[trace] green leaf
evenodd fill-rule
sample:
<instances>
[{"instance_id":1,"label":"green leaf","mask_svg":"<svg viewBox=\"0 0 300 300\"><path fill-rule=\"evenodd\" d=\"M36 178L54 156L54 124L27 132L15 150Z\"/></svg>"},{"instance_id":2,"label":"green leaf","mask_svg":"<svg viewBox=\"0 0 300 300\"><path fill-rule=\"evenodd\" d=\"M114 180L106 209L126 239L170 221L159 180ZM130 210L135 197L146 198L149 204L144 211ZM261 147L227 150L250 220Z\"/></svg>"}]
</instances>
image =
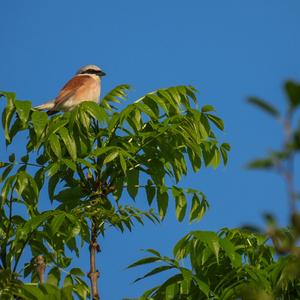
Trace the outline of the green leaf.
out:
<instances>
[{"instance_id":1,"label":"green leaf","mask_svg":"<svg viewBox=\"0 0 300 300\"><path fill-rule=\"evenodd\" d=\"M117 150L113 151L106 156L103 162L103 164L106 164L112 161L119 156L119 152L120 151Z\"/></svg>"},{"instance_id":2,"label":"green leaf","mask_svg":"<svg viewBox=\"0 0 300 300\"><path fill-rule=\"evenodd\" d=\"M82 188L79 186L75 187L67 188L65 189L60 191L54 198L55 199L61 201L61 202L66 201L72 201L76 203L81 197Z\"/></svg>"},{"instance_id":3,"label":"green leaf","mask_svg":"<svg viewBox=\"0 0 300 300\"><path fill-rule=\"evenodd\" d=\"M0 168L3 168L8 166L9 165L11 164L3 162L0 161Z\"/></svg>"},{"instance_id":4,"label":"green leaf","mask_svg":"<svg viewBox=\"0 0 300 300\"><path fill-rule=\"evenodd\" d=\"M156 256L161 257L160 253L157 251L153 249L149 248L150 249L146 249L145 251L155 255Z\"/></svg>"},{"instance_id":5,"label":"green leaf","mask_svg":"<svg viewBox=\"0 0 300 300\"><path fill-rule=\"evenodd\" d=\"M125 176L127 172L127 167L126 160L125 160L123 155L122 154L121 152L119 156L120 162L120 163L122 170L124 174Z\"/></svg>"},{"instance_id":6,"label":"green leaf","mask_svg":"<svg viewBox=\"0 0 300 300\"><path fill-rule=\"evenodd\" d=\"M109 146L107 147L99 147L95 149L92 153L92 155L98 157L107 152L114 150L117 151L115 150L119 150L119 148L117 147Z\"/></svg>"},{"instance_id":7,"label":"green leaf","mask_svg":"<svg viewBox=\"0 0 300 300\"><path fill-rule=\"evenodd\" d=\"M176 259L180 260L185 258L189 253L190 239L191 235L189 234L188 234L185 236L176 243L173 249L173 254Z\"/></svg>"},{"instance_id":8,"label":"green leaf","mask_svg":"<svg viewBox=\"0 0 300 300\"><path fill-rule=\"evenodd\" d=\"M207 245L211 251L215 254L217 261L218 263L219 261L219 253L220 245L219 238L215 232L209 231L194 231L193 234L195 237Z\"/></svg>"},{"instance_id":9,"label":"green leaf","mask_svg":"<svg viewBox=\"0 0 300 300\"><path fill-rule=\"evenodd\" d=\"M128 170L127 175L127 190L129 194L132 198L132 199L136 199L135 198L138 192L139 178L139 171L136 169L131 169L133 170Z\"/></svg>"},{"instance_id":10,"label":"green leaf","mask_svg":"<svg viewBox=\"0 0 300 300\"><path fill-rule=\"evenodd\" d=\"M22 227L18 227L16 231L15 239L12 242L10 255L14 256L13 255L23 248L24 242L35 230L50 218L54 217L53 216L61 214L62 212L58 210L54 210L50 211L46 211L38 215L33 217L27 221L26 222Z\"/></svg>"},{"instance_id":11,"label":"green leaf","mask_svg":"<svg viewBox=\"0 0 300 300\"><path fill-rule=\"evenodd\" d=\"M9 154L9 162L13 163L14 161L15 163L15 155L13 152L10 156Z\"/></svg>"},{"instance_id":12,"label":"green leaf","mask_svg":"<svg viewBox=\"0 0 300 300\"><path fill-rule=\"evenodd\" d=\"M43 186L45 178L45 172L44 168L39 169L36 173L35 172L34 179L38 187L38 191L39 189L40 191Z\"/></svg>"},{"instance_id":13,"label":"green leaf","mask_svg":"<svg viewBox=\"0 0 300 300\"><path fill-rule=\"evenodd\" d=\"M37 140L40 139L40 138L46 127L48 123L48 117L47 113L43 112L34 111L32 114L31 118L33 125L33 127L37 137Z\"/></svg>"},{"instance_id":14,"label":"green leaf","mask_svg":"<svg viewBox=\"0 0 300 300\"><path fill-rule=\"evenodd\" d=\"M214 149L214 151L213 158L211 162L212 165L215 170L219 165L220 163L220 153L218 149L217 148L216 146Z\"/></svg>"},{"instance_id":15,"label":"green leaf","mask_svg":"<svg viewBox=\"0 0 300 300\"><path fill-rule=\"evenodd\" d=\"M214 110L216 109L212 106L210 105L206 105L202 107L201 111L205 113L206 112L216 111Z\"/></svg>"},{"instance_id":16,"label":"green leaf","mask_svg":"<svg viewBox=\"0 0 300 300\"><path fill-rule=\"evenodd\" d=\"M49 179L48 186L48 192L51 203L54 199L54 197L55 189L60 179L60 175L57 173L56 173Z\"/></svg>"},{"instance_id":17,"label":"green leaf","mask_svg":"<svg viewBox=\"0 0 300 300\"><path fill-rule=\"evenodd\" d=\"M230 149L230 146L228 144L224 143L223 143L220 148L220 150L224 164L226 167L228 160L228 156L227 151L231 150Z\"/></svg>"},{"instance_id":18,"label":"green leaf","mask_svg":"<svg viewBox=\"0 0 300 300\"><path fill-rule=\"evenodd\" d=\"M26 203L31 204L35 204L38 198L39 190L37 184L31 175L30 175L24 171L19 171L17 175L16 186L15 185L16 190L22 197Z\"/></svg>"},{"instance_id":19,"label":"green leaf","mask_svg":"<svg viewBox=\"0 0 300 300\"><path fill-rule=\"evenodd\" d=\"M147 184L145 188L146 190L147 200L149 205L151 205L153 201L155 194L156 190L154 186L153 187L153 183L150 179L149 181L148 179Z\"/></svg>"},{"instance_id":20,"label":"green leaf","mask_svg":"<svg viewBox=\"0 0 300 300\"><path fill-rule=\"evenodd\" d=\"M249 97L247 102L259 108L265 112L269 114L274 117L279 117L280 115L279 111L277 109L267 102L263 100L256 97Z\"/></svg>"},{"instance_id":21,"label":"green leaf","mask_svg":"<svg viewBox=\"0 0 300 300\"><path fill-rule=\"evenodd\" d=\"M77 167L75 163L69 159L63 159L62 161L66 166L72 170L72 171L77 172Z\"/></svg>"},{"instance_id":22,"label":"green leaf","mask_svg":"<svg viewBox=\"0 0 300 300\"><path fill-rule=\"evenodd\" d=\"M143 112L153 119L157 119L158 117L158 115L147 105L145 103L139 102L137 105L141 112Z\"/></svg>"},{"instance_id":23,"label":"green leaf","mask_svg":"<svg viewBox=\"0 0 300 300\"><path fill-rule=\"evenodd\" d=\"M198 195L195 193L193 196L192 201L192 205L189 219L190 223L194 221L194 220L199 221L201 220L207 208L205 199L204 198L201 202L199 199Z\"/></svg>"},{"instance_id":24,"label":"green leaf","mask_svg":"<svg viewBox=\"0 0 300 300\"><path fill-rule=\"evenodd\" d=\"M31 108L31 102L29 101L25 101L15 100L15 104L17 113L21 120L23 124L26 124L28 120Z\"/></svg>"},{"instance_id":25,"label":"green leaf","mask_svg":"<svg viewBox=\"0 0 300 300\"><path fill-rule=\"evenodd\" d=\"M138 278L133 281L136 282L137 282L141 280L154 275L174 268L174 266L161 266L156 268L155 268L143 276Z\"/></svg>"},{"instance_id":26,"label":"green leaf","mask_svg":"<svg viewBox=\"0 0 300 300\"><path fill-rule=\"evenodd\" d=\"M127 93L130 89L130 86L126 84L121 84L123 85L120 85L111 90L110 92L106 94L104 98L101 99L101 101L100 106L110 110L113 108L109 105L109 102L113 102L117 103L121 102L118 100L125 100L127 97Z\"/></svg>"},{"instance_id":27,"label":"green leaf","mask_svg":"<svg viewBox=\"0 0 300 300\"><path fill-rule=\"evenodd\" d=\"M88 299L89 293L89 288L84 282L83 284L79 284L77 285L73 288L75 293L77 294L80 300L84 300Z\"/></svg>"},{"instance_id":28,"label":"green leaf","mask_svg":"<svg viewBox=\"0 0 300 300\"><path fill-rule=\"evenodd\" d=\"M181 222L182 222L184 218L186 211L187 207L187 203L186 198L182 190L178 189L177 187L173 186L172 188L172 192L175 199L176 207L176 217L180 223Z\"/></svg>"},{"instance_id":29,"label":"green leaf","mask_svg":"<svg viewBox=\"0 0 300 300\"><path fill-rule=\"evenodd\" d=\"M188 156L192 166L194 172L198 172L200 170L201 166L201 160L200 155L196 154L191 148L187 148L187 150Z\"/></svg>"},{"instance_id":30,"label":"green leaf","mask_svg":"<svg viewBox=\"0 0 300 300\"><path fill-rule=\"evenodd\" d=\"M13 139L17 134L18 133L21 131L22 131L26 129L26 125L25 125L21 122L20 118L16 118L15 121L9 130L9 135L11 140L13 140Z\"/></svg>"},{"instance_id":31,"label":"green leaf","mask_svg":"<svg viewBox=\"0 0 300 300\"><path fill-rule=\"evenodd\" d=\"M225 150L230 151L231 150L231 146L227 143L223 143L222 146Z\"/></svg>"},{"instance_id":32,"label":"green leaf","mask_svg":"<svg viewBox=\"0 0 300 300\"><path fill-rule=\"evenodd\" d=\"M208 144L204 144L206 145L201 145L203 158L204 162L206 167L208 167L212 164L212 160L214 156L214 148L210 149L210 145Z\"/></svg>"},{"instance_id":33,"label":"green leaf","mask_svg":"<svg viewBox=\"0 0 300 300\"><path fill-rule=\"evenodd\" d=\"M45 140L47 140L47 139L50 135L55 133L59 131L60 128L62 128L69 123L69 120L67 119L62 119L62 117L60 116L56 117L54 117L50 120L49 125L49 127L47 131L47 136L46 134ZM63 115L66 116L66 113Z\"/></svg>"},{"instance_id":34,"label":"green leaf","mask_svg":"<svg viewBox=\"0 0 300 300\"><path fill-rule=\"evenodd\" d=\"M138 266L147 264L159 261L160 260L162 259L159 257L146 257L148 258L144 258L139 260L132 264L127 267L128 268L132 268Z\"/></svg>"},{"instance_id":35,"label":"green leaf","mask_svg":"<svg viewBox=\"0 0 300 300\"><path fill-rule=\"evenodd\" d=\"M206 140L208 138L209 134L209 133L205 125L203 117L202 119L198 124L199 132L202 140ZM200 143L200 140L198 140L197 143Z\"/></svg>"},{"instance_id":36,"label":"green leaf","mask_svg":"<svg viewBox=\"0 0 300 300\"><path fill-rule=\"evenodd\" d=\"M59 232L59 230L65 219L65 215L63 214L62 214L55 216L52 220L50 226L51 231L53 235L54 235Z\"/></svg>"},{"instance_id":37,"label":"green leaf","mask_svg":"<svg viewBox=\"0 0 300 300\"><path fill-rule=\"evenodd\" d=\"M158 293L162 292L163 296L168 290L169 295L173 298L166 298L169 299L174 299L173 290L174 284L176 285L181 282L182 282L183 278L182 279L182 274L176 274L168 279L159 287L158 292ZM171 295L170 293L170 289L168 288L171 288Z\"/></svg>"},{"instance_id":38,"label":"green leaf","mask_svg":"<svg viewBox=\"0 0 300 300\"><path fill-rule=\"evenodd\" d=\"M21 160L22 162L27 163L29 160L29 155L28 154L23 156L22 155Z\"/></svg>"},{"instance_id":39,"label":"green leaf","mask_svg":"<svg viewBox=\"0 0 300 300\"><path fill-rule=\"evenodd\" d=\"M210 288L209 287L206 283L198 278L199 277L193 276L193 280L194 280L201 291L208 297L209 297Z\"/></svg>"},{"instance_id":40,"label":"green leaf","mask_svg":"<svg viewBox=\"0 0 300 300\"><path fill-rule=\"evenodd\" d=\"M49 164L47 168L49 178L50 177L51 177L57 173L57 172L60 168L60 163L57 162Z\"/></svg>"},{"instance_id":41,"label":"green leaf","mask_svg":"<svg viewBox=\"0 0 300 300\"><path fill-rule=\"evenodd\" d=\"M157 197L157 202L159 215L161 219L164 219L165 216L167 211L168 205L168 194L167 192L158 190Z\"/></svg>"},{"instance_id":42,"label":"green leaf","mask_svg":"<svg viewBox=\"0 0 300 300\"><path fill-rule=\"evenodd\" d=\"M49 136L49 140L50 146L55 155L59 158L63 157L62 156L62 154L60 142L57 136L55 135L57 134L52 134Z\"/></svg>"},{"instance_id":43,"label":"green leaf","mask_svg":"<svg viewBox=\"0 0 300 300\"><path fill-rule=\"evenodd\" d=\"M110 136L114 133L116 129L119 124L119 122L120 114L116 113L114 113L111 117L109 121L108 122L108 126L107 128Z\"/></svg>"},{"instance_id":44,"label":"green leaf","mask_svg":"<svg viewBox=\"0 0 300 300\"><path fill-rule=\"evenodd\" d=\"M131 89L130 85L126 84L123 84L116 87L107 94L104 98L105 99L112 102L119 103L120 101L118 100L126 100L127 96L127 92Z\"/></svg>"},{"instance_id":45,"label":"green leaf","mask_svg":"<svg viewBox=\"0 0 300 300\"><path fill-rule=\"evenodd\" d=\"M10 176L4 183L2 188L1 197L1 201L2 201L1 205L3 206L5 202L8 202L8 196L11 190L16 177L17 176Z\"/></svg>"},{"instance_id":46,"label":"green leaf","mask_svg":"<svg viewBox=\"0 0 300 300\"><path fill-rule=\"evenodd\" d=\"M297 83L289 80L290 81L286 81L284 86L285 88L286 93L287 93L290 106L293 109L297 108L300 104L300 84Z\"/></svg>"},{"instance_id":47,"label":"green leaf","mask_svg":"<svg viewBox=\"0 0 300 300\"><path fill-rule=\"evenodd\" d=\"M97 103L90 101L86 101L81 103L81 109L86 110L88 113L90 115L97 120L101 121L105 121L107 119L107 115L104 109L97 104Z\"/></svg>"},{"instance_id":48,"label":"green leaf","mask_svg":"<svg viewBox=\"0 0 300 300\"><path fill-rule=\"evenodd\" d=\"M52 284L54 286L58 286L60 281L61 275L61 273L58 267L55 267L51 269L48 274L47 278L47 282L48 284Z\"/></svg>"},{"instance_id":49,"label":"green leaf","mask_svg":"<svg viewBox=\"0 0 300 300\"><path fill-rule=\"evenodd\" d=\"M61 299L68 300L72 300L74 299L72 295L73 290L73 286L69 285L71 286L63 287L61 290Z\"/></svg>"},{"instance_id":50,"label":"green leaf","mask_svg":"<svg viewBox=\"0 0 300 300\"><path fill-rule=\"evenodd\" d=\"M68 130L64 127L61 127L59 130L59 134L61 137L72 159L72 160L76 161L77 157L76 144L74 140L69 134Z\"/></svg>"},{"instance_id":51,"label":"green leaf","mask_svg":"<svg viewBox=\"0 0 300 300\"><path fill-rule=\"evenodd\" d=\"M162 108L168 116L169 112L169 108L168 110L167 106L163 100L158 96L154 94L149 94L145 97L149 98L158 104L158 106Z\"/></svg>"},{"instance_id":52,"label":"green leaf","mask_svg":"<svg viewBox=\"0 0 300 300\"><path fill-rule=\"evenodd\" d=\"M181 271L184 279L180 283L180 293L186 295L188 295L190 292L191 283L193 275L191 271L185 268L180 268Z\"/></svg>"},{"instance_id":53,"label":"green leaf","mask_svg":"<svg viewBox=\"0 0 300 300\"><path fill-rule=\"evenodd\" d=\"M25 284L22 288L20 295L21 297L25 297L25 299L40 300L44 300L45 298L45 297L41 290L36 286L32 284Z\"/></svg>"},{"instance_id":54,"label":"green leaf","mask_svg":"<svg viewBox=\"0 0 300 300\"><path fill-rule=\"evenodd\" d=\"M85 273L79 268L73 268L68 272L71 274L77 276L81 276L81 277L85 276Z\"/></svg>"},{"instance_id":55,"label":"green leaf","mask_svg":"<svg viewBox=\"0 0 300 300\"><path fill-rule=\"evenodd\" d=\"M71 276L69 275L68 274L65 278L63 285L64 288L69 286L73 286L73 280Z\"/></svg>"},{"instance_id":56,"label":"green leaf","mask_svg":"<svg viewBox=\"0 0 300 300\"><path fill-rule=\"evenodd\" d=\"M114 183L115 185L115 189L113 193L113 195L116 201L118 201L120 198L122 194L123 190L124 182L124 178L117 177L119 178L116 178Z\"/></svg>"},{"instance_id":57,"label":"green leaf","mask_svg":"<svg viewBox=\"0 0 300 300\"><path fill-rule=\"evenodd\" d=\"M230 259L233 267L236 268L238 268L242 266L242 257L235 251L235 247L234 245L229 239L225 238L219 240L221 246L224 250L226 254Z\"/></svg>"},{"instance_id":58,"label":"green leaf","mask_svg":"<svg viewBox=\"0 0 300 300\"><path fill-rule=\"evenodd\" d=\"M223 131L224 129L224 124L223 120L216 116L215 115L207 114L207 116L216 126L218 128Z\"/></svg>"},{"instance_id":59,"label":"green leaf","mask_svg":"<svg viewBox=\"0 0 300 300\"><path fill-rule=\"evenodd\" d=\"M247 164L247 168L252 169L270 169L276 166L275 162L271 158L267 158L265 159L258 159L254 160Z\"/></svg>"},{"instance_id":60,"label":"green leaf","mask_svg":"<svg viewBox=\"0 0 300 300\"><path fill-rule=\"evenodd\" d=\"M0 183L4 181L7 177L14 167L14 164L9 164L5 169L2 174L0 178Z\"/></svg>"},{"instance_id":61,"label":"green leaf","mask_svg":"<svg viewBox=\"0 0 300 300\"><path fill-rule=\"evenodd\" d=\"M5 137L7 145L8 144L11 142L11 139L9 131L11 121L15 112L15 106L14 101L15 103L15 97L16 97L14 93L1 92L2 95L6 95L5 96L7 100L7 105L3 111L2 116L2 123L5 133Z\"/></svg>"},{"instance_id":62,"label":"green leaf","mask_svg":"<svg viewBox=\"0 0 300 300\"><path fill-rule=\"evenodd\" d=\"M9 105L15 100L16 94L12 92L10 92L0 91L0 98L4 96L5 97L6 97L9 103L7 104Z\"/></svg>"}]
</instances>

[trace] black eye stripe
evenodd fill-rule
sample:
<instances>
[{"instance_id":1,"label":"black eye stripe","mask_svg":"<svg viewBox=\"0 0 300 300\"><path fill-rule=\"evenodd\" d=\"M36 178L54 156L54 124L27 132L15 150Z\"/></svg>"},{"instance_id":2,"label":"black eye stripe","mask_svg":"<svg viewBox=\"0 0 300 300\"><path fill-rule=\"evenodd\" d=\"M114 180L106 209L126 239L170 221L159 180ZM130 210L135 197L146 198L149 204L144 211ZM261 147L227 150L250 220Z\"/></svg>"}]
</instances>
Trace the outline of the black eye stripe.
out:
<instances>
[{"instance_id":1,"label":"black eye stripe","mask_svg":"<svg viewBox=\"0 0 300 300\"><path fill-rule=\"evenodd\" d=\"M88 69L88 70L81 72L81 74L98 74L103 73L101 71L92 69Z\"/></svg>"}]
</instances>

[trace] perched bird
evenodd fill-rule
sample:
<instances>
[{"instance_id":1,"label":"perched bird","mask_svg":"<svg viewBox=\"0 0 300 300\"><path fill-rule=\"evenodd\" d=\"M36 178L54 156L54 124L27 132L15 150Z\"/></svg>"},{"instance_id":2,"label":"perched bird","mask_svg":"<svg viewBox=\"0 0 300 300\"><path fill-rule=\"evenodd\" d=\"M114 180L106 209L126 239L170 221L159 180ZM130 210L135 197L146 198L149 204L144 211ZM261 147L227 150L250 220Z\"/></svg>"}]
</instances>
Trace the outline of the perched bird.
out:
<instances>
[{"instance_id":1,"label":"perched bird","mask_svg":"<svg viewBox=\"0 0 300 300\"><path fill-rule=\"evenodd\" d=\"M106 75L100 68L95 65L86 65L78 70L75 76L65 84L55 99L48 102L35 107L35 109L40 110L48 110L48 116L56 113L59 111L70 111L77 105L84 101L93 101L97 103L99 102L100 95L101 89L101 77Z\"/></svg>"}]
</instances>

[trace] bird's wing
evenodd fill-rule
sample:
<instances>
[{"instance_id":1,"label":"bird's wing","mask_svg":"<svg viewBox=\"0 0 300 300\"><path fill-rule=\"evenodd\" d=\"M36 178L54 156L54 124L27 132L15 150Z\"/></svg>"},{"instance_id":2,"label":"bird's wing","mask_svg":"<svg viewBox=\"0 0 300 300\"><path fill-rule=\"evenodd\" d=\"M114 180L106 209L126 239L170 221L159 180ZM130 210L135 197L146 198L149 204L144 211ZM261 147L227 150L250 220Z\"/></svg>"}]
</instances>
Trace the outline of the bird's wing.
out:
<instances>
[{"instance_id":1,"label":"bird's wing","mask_svg":"<svg viewBox=\"0 0 300 300\"><path fill-rule=\"evenodd\" d=\"M86 85L89 85L91 80L93 83L93 79L88 75L79 75L81 76L76 76L66 83L64 87L61 90L59 94L56 98L55 101L55 105L53 109L54 111L56 107L57 107L61 105L71 97L74 96L79 89Z\"/></svg>"}]
</instances>

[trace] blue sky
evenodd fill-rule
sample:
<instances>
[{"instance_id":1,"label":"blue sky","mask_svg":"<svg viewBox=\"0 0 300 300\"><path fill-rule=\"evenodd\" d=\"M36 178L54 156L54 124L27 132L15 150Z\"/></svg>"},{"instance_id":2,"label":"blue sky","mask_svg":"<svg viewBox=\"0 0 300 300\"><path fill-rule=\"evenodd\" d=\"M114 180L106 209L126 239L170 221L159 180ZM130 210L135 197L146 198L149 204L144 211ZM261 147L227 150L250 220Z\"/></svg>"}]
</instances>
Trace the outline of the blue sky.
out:
<instances>
[{"instance_id":1,"label":"blue sky","mask_svg":"<svg viewBox=\"0 0 300 300\"><path fill-rule=\"evenodd\" d=\"M282 139L280 128L272 119L246 104L245 99L251 95L259 96L284 109L283 80L290 78L300 81L300 42L299 38L300 18L300 2L296 0L209 1L199 0L181 1L177 0L129 1L116 0L64 1L18 1L1 1L0 36L0 90L15 91L19 99L27 99L37 104L54 97L63 84L83 65L92 63L100 66L107 74L103 81L103 94L118 84L128 83L134 86L129 101L133 101L142 95L154 89L182 84L193 84L199 91L199 101L203 104L212 104L225 122L225 134L219 136L232 145L228 167L215 170L201 170L199 174L192 174L183 180L182 185L200 189L206 194L212 207L200 223L190 226L185 222L178 224L171 209L163 225L137 225L133 233L110 232L101 243L103 252L98 256L98 266L101 271L100 288L103 300L117 300L138 295L146 288L154 285L158 280L137 284L130 284L143 270L125 270L126 266L143 255L139 249L155 248L165 254L171 254L172 244L192 229L203 229L216 230L223 227L234 227L249 223L262 225L262 214L267 211L274 213L283 225L287 219L285 186L277 175L245 170L244 165L251 159L262 155L272 148L279 147ZM77 263L87 272L87 251ZM0 154L0 160L7 156L4 149ZM144 201L140 196L138 203Z\"/></svg>"}]
</instances>

